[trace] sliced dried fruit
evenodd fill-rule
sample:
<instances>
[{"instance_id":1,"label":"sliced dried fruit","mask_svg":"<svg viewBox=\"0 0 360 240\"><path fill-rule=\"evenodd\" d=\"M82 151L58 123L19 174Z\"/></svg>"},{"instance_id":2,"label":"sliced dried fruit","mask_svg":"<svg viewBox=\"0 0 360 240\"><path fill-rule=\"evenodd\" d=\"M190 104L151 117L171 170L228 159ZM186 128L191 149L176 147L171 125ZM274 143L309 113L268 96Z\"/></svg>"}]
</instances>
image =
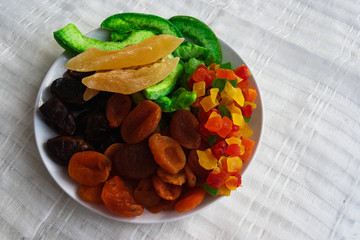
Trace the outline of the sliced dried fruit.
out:
<instances>
[{"instance_id":1,"label":"sliced dried fruit","mask_svg":"<svg viewBox=\"0 0 360 240\"><path fill-rule=\"evenodd\" d=\"M89 88L98 90L103 91L126 94L126 95L131 94L138 92L159 82L168 76L172 72L179 62L179 58L165 58L161 61L138 69L127 69L104 71L97 72L90 76L83 79L81 82Z\"/></svg>"},{"instance_id":2,"label":"sliced dried fruit","mask_svg":"<svg viewBox=\"0 0 360 240\"><path fill-rule=\"evenodd\" d=\"M113 70L149 64L158 61L158 60L167 56L173 52L181 43L185 39L176 37L169 35L154 35L136 44L130 45L120 50L105 51L97 48L91 48L69 60L66 65L66 68L77 71L86 72L104 70Z\"/></svg>"}]
</instances>

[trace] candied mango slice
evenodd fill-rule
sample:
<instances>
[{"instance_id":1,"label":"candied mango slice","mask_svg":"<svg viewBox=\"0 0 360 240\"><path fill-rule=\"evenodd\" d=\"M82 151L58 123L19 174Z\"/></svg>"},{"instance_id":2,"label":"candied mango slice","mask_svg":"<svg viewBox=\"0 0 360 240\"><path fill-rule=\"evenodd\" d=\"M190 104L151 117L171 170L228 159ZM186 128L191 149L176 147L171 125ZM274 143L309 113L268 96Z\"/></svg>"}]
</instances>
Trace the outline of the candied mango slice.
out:
<instances>
[{"instance_id":1,"label":"candied mango slice","mask_svg":"<svg viewBox=\"0 0 360 240\"><path fill-rule=\"evenodd\" d=\"M66 68L77 71L84 72L103 70L114 70L131 67L149 64L157 61L169 55L182 43L184 39L168 35L154 35L136 44L130 45L120 50L105 51L95 48L90 48L78 55L68 61L66 65Z\"/></svg>"},{"instance_id":2,"label":"candied mango slice","mask_svg":"<svg viewBox=\"0 0 360 240\"><path fill-rule=\"evenodd\" d=\"M177 65L179 61L179 58L166 58L159 62L137 69L126 69L98 72L85 78L81 82L89 88L98 90L103 91L126 94L126 95L131 94L138 92L159 82L168 76Z\"/></svg>"}]
</instances>

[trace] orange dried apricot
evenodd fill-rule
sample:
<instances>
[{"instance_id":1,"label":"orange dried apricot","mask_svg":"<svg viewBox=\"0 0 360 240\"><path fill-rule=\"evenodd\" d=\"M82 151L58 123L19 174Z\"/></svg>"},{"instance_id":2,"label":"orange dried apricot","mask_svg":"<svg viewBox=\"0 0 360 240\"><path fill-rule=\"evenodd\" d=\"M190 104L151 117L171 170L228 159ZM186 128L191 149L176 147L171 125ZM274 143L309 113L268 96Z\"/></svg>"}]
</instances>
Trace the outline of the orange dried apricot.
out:
<instances>
[{"instance_id":1,"label":"orange dried apricot","mask_svg":"<svg viewBox=\"0 0 360 240\"><path fill-rule=\"evenodd\" d=\"M206 193L204 189L200 187L195 187L191 189L188 192L183 195L175 205L174 208L177 212L181 213L181 212L190 210L194 208L200 204L203 200L205 196L205 192Z\"/></svg>"},{"instance_id":2,"label":"orange dried apricot","mask_svg":"<svg viewBox=\"0 0 360 240\"><path fill-rule=\"evenodd\" d=\"M199 123L197 119L190 111L186 110L178 110L173 116L171 120L170 127L172 137L178 141L183 147L190 149L197 149L200 145L201 141L201 137Z\"/></svg>"},{"instance_id":3,"label":"orange dried apricot","mask_svg":"<svg viewBox=\"0 0 360 240\"><path fill-rule=\"evenodd\" d=\"M102 201L101 196L103 185L104 184L100 184L95 186L88 186L81 184L78 189L77 192L78 196L84 200L88 202L97 203L101 203Z\"/></svg>"},{"instance_id":4,"label":"orange dried apricot","mask_svg":"<svg viewBox=\"0 0 360 240\"><path fill-rule=\"evenodd\" d=\"M150 148L155 160L163 169L172 174L177 174L185 165L186 161L186 157L184 152L180 144L176 140L172 138L167 136L163 136L158 133L154 133L149 139L149 144Z\"/></svg>"},{"instance_id":5,"label":"orange dried apricot","mask_svg":"<svg viewBox=\"0 0 360 240\"><path fill-rule=\"evenodd\" d=\"M110 127L119 127L123 121L130 111L132 102L129 96L121 94L114 94L107 100L106 107L106 117L109 123Z\"/></svg>"},{"instance_id":6,"label":"orange dried apricot","mask_svg":"<svg viewBox=\"0 0 360 240\"><path fill-rule=\"evenodd\" d=\"M152 176L152 182L155 189L155 190L160 197L167 200L173 200L177 199L180 195L182 191L182 187L178 185L175 185L167 183L161 180L161 178L157 175L156 174Z\"/></svg>"},{"instance_id":7,"label":"orange dried apricot","mask_svg":"<svg viewBox=\"0 0 360 240\"><path fill-rule=\"evenodd\" d=\"M177 200L169 200L161 199L158 203L153 206L147 207L145 208L149 211L154 214L155 214L161 211L166 210L173 210L175 203L176 205Z\"/></svg>"},{"instance_id":8,"label":"orange dried apricot","mask_svg":"<svg viewBox=\"0 0 360 240\"><path fill-rule=\"evenodd\" d=\"M180 171L176 174L171 174L162 168L160 166L157 170L157 174L163 182L169 183L175 185L181 185L186 182L186 176L184 171L182 170Z\"/></svg>"},{"instance_id":9,"label":"orange dried apricot","mask_svg":"<svg viewBox=\"0 0 360 240\"><path fill-rule=\"evenodd\" d=\"M68 168L69 176L77 181L82 184L89 186L95 186L107 180L111 169L111 163L110 159L103 154L93 151L87 151L83 152L79 152L74 154L70 159Z\"/></svg>"},{"instance_id":10,"label":"orange dried apricot","mask_svg":"<svg viewBox=\"0 0 360 240\"><path fill-rule=\"evenodd\" d=\"M196 176L189 166L189 165L187 162L184 168L184 170L186 177L188 187L192 188L195 187L197 179Z\"/></svg>"},{"instance_id":11,"label":"orange dried apricot","mask_svg":"<svg viewBox=\"0 0 360 240\"><path fill-rule=\"evenodd\" d=\"M133 196L132 189L125 185L124 181L120 177L116 176L111 179L105 182L102 192L101 196L102 200L107 208L112 211L123 216L128 217L134 217L143 214L143 205L137 204Z\"/></svg>"},{"instance_id":12,"label":"orange dried apricot","mask_svg":"<svg viewBox=\"0 0 360 240\"><path fill-rule=\"evenodd\" d=\"M142 141L155 131L161 119L162 113L161 109L158 105L153 102L149 100L145 100L138 104L127 116L124 120L121 126L121 135L124 141L131 144L138 143Z\"/></svg>"},{"instance_id":13,"label":"orange dried apricot","mask_svg":"<svg viewBox=\"0 0 360 240\"><path fill-rule=\"evenodd\" d=\"M152 180L151 177L147 177L149 178L145 178L141 179L137 187L135 188L134 193L134 199L135 199L137 203L144 205L146 207L150 207L155 205L159 203L159 202L162 198L158 195L153 186Z\"/></svg>"},{"instance_id":14,"label":"orange dried apricot","mask_svg":"<svg viewBox=\"0 0 360 240\"><path fill-rule=\"evenodd\" d=\"M124 144L120 146L118 150L115 154L113 158L114 167L119 175L119 176L128 178L133 179L139 179L151 176L152 174L156 172L157 167L158 167L150 150L149 146L146 141L135 144Z\"/></svg>"}]
</instances>

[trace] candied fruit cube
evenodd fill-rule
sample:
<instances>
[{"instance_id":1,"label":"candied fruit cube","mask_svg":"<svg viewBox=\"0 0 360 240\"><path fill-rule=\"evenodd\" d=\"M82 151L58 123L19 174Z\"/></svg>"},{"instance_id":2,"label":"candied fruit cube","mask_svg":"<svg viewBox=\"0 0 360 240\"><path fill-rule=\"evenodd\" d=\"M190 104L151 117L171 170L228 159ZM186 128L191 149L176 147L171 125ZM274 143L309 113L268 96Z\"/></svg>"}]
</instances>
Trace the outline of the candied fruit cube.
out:
<instances>
[{"instance_id":1,"label":"candied fruit cube","mask_svg":"<svg viewBox=\"0 0 360 240\"><path fill-rule=\"evenodd\" d=\"M241 113L233 113L232 116L233 121L234 125L239 126L240 128L244 127L245 121Z\"/></svg>"},{"instance_id":2,"label":"candied fruit cube","mask_svg":"<svg viewBox=\"0 0 360 240\"><path fill-rule=\"evenodd\" d=\"M234 176L229 176L225 181L224 183L228 189L232 190L236 190L238 183L238 178Z\"/></svg>"},{"instance_id":3,"label":"candied fruit cube","mask_svg":"<svg viewBox=\"0 0 360 240\"><path fill-rule=\"evenodd\" d=\"M201 97L205 95L205 92L206 88L205 90L206 83L203 81L199 82L195 82L193 85L193 91L195 91L197 95L197 97Z\"/></svg>"},{"instance_id":4,"label":"candied fruit cube","mask_svg":"<svg viewBox=\"0 0 360 240\"><path fill-rule=\"evenodd\" d=\"M223 184L223 186L222 184L218 190L218 196L230 196L231 190L227 188L225 184Z\"/></svg>"},{"instance_id":5,"label":"candied fruit cube","mask_svg":"<svg viewBox=\"0 0 360 240\"><path fill-rule=\"evenodd\" d=\"M223 126L223 122L221 117L220 115L218 116L209 117L209 119L207 121L204 126L205 128L212 132L218 132Z\"/></svg>"},{"instance_id":6,"label":"candied fruit cube","mask_svg":"<svg viewBox=\"0 0 360 240\"><path fill-rule=\"evenodd\" d=\"M253 134L253 132L249 125L246 123L245 122L244 127L240 128L238 132L239 136L244 138L248 138L252 136Z\"/></svg>"},{"instance_id":7,"label":"candied fruit cube","mask_svg":"<svg viewBox=\"0 0 360 240\"><path fill-rule=\"evenodd\" d=\"M201 150L196 150L199 160L198 160L201 167L202 167L207 170L209 170L213 169L217 167L217 164L218 160L214 157L210 148L207 149L203 151Z\"/></svg>"},{"instance_id":8,"label":"candied fruit cube","mask_svg":"<svg viewBox=\"0 0 360 240\"><path fill-rule=\"evenodd\" d=\"M227 171L230 173L236 173L240 171L242 167L242 163L243 163L239 156L229 156L226 161Z\"/></svg>"}]
</instances>

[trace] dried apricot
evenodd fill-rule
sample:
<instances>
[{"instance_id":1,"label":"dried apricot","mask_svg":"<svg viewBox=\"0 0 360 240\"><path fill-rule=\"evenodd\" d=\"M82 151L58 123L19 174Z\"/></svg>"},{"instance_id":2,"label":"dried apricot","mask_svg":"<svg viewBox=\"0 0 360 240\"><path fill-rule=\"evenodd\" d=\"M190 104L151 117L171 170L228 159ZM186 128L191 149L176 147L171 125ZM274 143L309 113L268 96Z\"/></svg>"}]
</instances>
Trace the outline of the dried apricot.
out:
<instances>
[{"instance_id":1,"label":"dried apricot","mask_svg":"<svg viewBox=\"0 0 360 240\"><path fill-rule=\"evenodd\" d=\"M190 111L186 110L178 110L173 116L171 120L170 128L172 137L176 139L183 147L190 149L197 149L200 145L201 141L201 137L199 123L197 119Z\"/></svg>"},{"instance_id":2,"label":"dried apricot","mask_svg":"<svg viewBox=\"0 0 360 240\"><path fill-rule=\"evenodd\" d=\"M147 177L149 178L145 178L141 179L137 187L135 188L134 193L134 199L135 199L137 203L144 205L146 207L150 207L156 205L162 198L158 195L153 186L152 180L151 177Z\"/></svg>"},{"instance_id":3,"label":"dried apricot","mask_svg":"<svg viewBox=\"0 0 360 240\"><path fill-rule=\"evenodd\" d=\"M185 165L186 161L186 157L184 152L180 145L177 141L172 138L167 136L163 136L158 133L154 133L149 139L149 144L150 148L155 160L163 169L172 174L177 174Z\"/></svg>"},{"instance_id":4,"label":"dried apricot","mask_svg":"<svg viewBox=\"0 0 360 240\"><path fill-rule=\"evenodd\" d=\"M182 170L180 171L176 174L171 174L162 168L160 166L157 170L157 174L164 182L169 183L175 185L181 185L186 182L186 176L184 171Z\"/></svg>"},{"instance_id":5,"label":"dried apricot","mask_svg":"<svg viewBox=\"0 0 360 240\"><path fill-rule=\"evenodd\" d=\"M204 179L208 176L211 171L209 170L207 170L200 166L198 156L196 152L196 150L191 150L187 160L187 162L190 168L193 172L198 178Z\"/></svg>"},{"instance_id":6,"label":"dried apricot","mask_svg":"<svg viewBox=\"0 0 360 240\"><path fill-rule=\"evenodd\" d=\"M182 191L182 187L178 185L173 185L165 182L161 180L161 179L158 175L154 174L152 178L153 185L155 189L155 190L160 197L167 200L173 200L177 199L180 195Z\"/></svg>"},{"instance_id":7,"label":"dried apricot","mask_svg":"<svg viewBox=\"0 0 360 240\"><path fill-rule=\"evenodd\" d=\"M128 143L132 144L140 142L146 138L152 133L154 132L159 123L161 119L162 113L161 109L158 105L153 102L149 100L145 100L138 104L127 116L124 120L121 126L121 134L124 141Z\"/></svg>"},{"instance_id":8,"label":"dried apricot","mask_svg":"<svg viewBox=\"0 0 360 240\"><path fill-rule=\"evenodd\" d=\"M100 184L95 186L88 186L81 184L78 189L77 192L78 196L84 200L88 202L97 203L101 203L102 201L101 196L103 185L104 184Z\"/></svg>"},{"instance_id":9,"label":"dried apricot","mask_svg":"<svg viewBox=\"0 0 360 240\"><path fill-rule=\"evenodd\" d=\"M132 179L139 179L143 178L148 177L154 173L155 173L158 166L154 160L154 158L146 141L135 144L125 144L121 145L115 154L113 158L114 164L114 168L116 168L117 172L120 176Z\"/></svg>"},{"instance_id":10,"label":"dried apricot","mask_svg":"<svg viewBox=\"0 0 360 240\"><path fill-rule=\"evenodd\" d=\"M71 177L80 183L89 186L95 186L107 180L111 169L111 163L110 159L103 154L93 151L85 151L83 152L79 152L74 154L71 158L69 162L68 170L70 177Z\"/></svg>"},{"instance_id":11,"label":"dried apricot","mask_svg":"<svg viewBox=\"0 0 360 240\"><path fill-rule=\"evenodd\" d=\"M161 199L156 205L148 207L146 207L147 210L154 214L155 214L161 211L166 210L173 210L175 203L176 205L177 200L169 200Z\"/></svg>"},{"instance_id":12,"label":"dried apricot","mask_svg":"<svg viewBox=\"0 0 360 240\"><path fill-rule=\"evenodd\" d=\"M188 192L183 195L175 205L174 208L177 212L181 213L181 212L190 210L194 208L200 204L203 200L205 196L205 192L206 193L204 189L200 187L195 187L191 189Z\"/></svg>"},{"instance_id":13,"label":"dried apricot","mask_svg":"<svg viewBox=\"0 0 360 240\"><path fill-rule=\"evenodd\" d=\"M123 121L130 111L131 109L131 100L129 96L121 94L113 94L108 100L106 104L106 115L108 122L109 120L110 127L119 127Z\"/></svg>"},{"instance_id":14,"label":"dried apricot","mask_svg":"<svg viewBox=\"0 0 360 240\"><path fill-rule=\"evenodd\" d=\"M192 188L195 187L197 178L196 177L196 176L189 166L189 165L187 162L184 168L184 170L186 177L188 187Z\"/></svg>"},{"instance_id":15,"label":"dried apricot","mask_svg":"<svg viewBox=\"0 0 360 240\"><path fill-rule=\"evenodd\" d=\"M116 176L111 179L105 182L102 192L101 196L102 200L107 208L112 211L126 217L133 217L143 214L143 205L137 204L133 196L131 188L125 185L124 181L120 177Z\"/></svg>"}]
</instances>

